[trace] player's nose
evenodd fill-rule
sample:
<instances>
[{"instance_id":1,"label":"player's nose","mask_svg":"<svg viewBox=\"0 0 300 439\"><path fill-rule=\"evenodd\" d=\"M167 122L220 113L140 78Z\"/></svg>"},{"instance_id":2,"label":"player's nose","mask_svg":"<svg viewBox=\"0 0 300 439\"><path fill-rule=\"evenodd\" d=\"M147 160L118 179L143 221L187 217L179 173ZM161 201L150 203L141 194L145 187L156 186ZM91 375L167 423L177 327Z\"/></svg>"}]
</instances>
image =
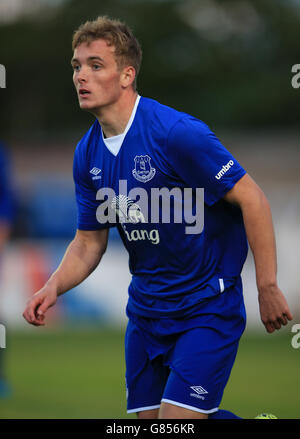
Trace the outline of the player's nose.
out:
<instances>
[{"instance_id":1,"label":"player's nose","mask_svg":"<svg viewBox=\"0 0 300 439\"><path fill-rule=\"evenodd\" d=\"M86 82L88 78L87 70L82 67L78 73L77 76L77 80L81 85L84 82Z\"/></svg>"}]
</instances>

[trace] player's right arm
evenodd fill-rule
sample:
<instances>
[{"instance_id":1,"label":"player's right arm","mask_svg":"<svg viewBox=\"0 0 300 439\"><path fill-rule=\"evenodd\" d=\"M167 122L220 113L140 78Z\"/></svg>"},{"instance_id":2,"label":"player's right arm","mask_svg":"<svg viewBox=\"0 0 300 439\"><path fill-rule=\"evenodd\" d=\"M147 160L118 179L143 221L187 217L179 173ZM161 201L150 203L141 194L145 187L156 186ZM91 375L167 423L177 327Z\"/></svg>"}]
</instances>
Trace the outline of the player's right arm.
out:
<instances>
[{"instance_id":1,"label":"player's right arm","mask_svg":"<svg viewBox=\"0 0 300 439\"><path fill-rule=\"evenodd\" d=\"M48 309L56 303L57 297L78 285L92 273L99 263L107 247L108 235L108 229L89 231L77 230L76 235L69 245L59 266L46 283L38 292L36 292L28 302L23 315L27 322L36 326L40 326L45 324L45 314Z\"/></svg>"}]
</instances>

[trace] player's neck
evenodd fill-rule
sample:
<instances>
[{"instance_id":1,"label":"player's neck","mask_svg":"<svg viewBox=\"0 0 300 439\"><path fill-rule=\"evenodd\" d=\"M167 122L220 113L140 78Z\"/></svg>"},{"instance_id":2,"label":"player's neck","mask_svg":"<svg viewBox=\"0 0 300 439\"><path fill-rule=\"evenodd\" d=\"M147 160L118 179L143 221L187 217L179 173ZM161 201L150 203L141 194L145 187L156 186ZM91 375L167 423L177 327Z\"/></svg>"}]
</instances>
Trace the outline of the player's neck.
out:
<instances>
[{"instance_id":1,"label":"player's neck","mask_svg":"<svg viewBox=\"0 0 300 439\"><path fill-rule=\"evenodd\" d=\"M136 91L133 90L123 95L116 103L115 103L108 107L101 110L96 116L102 128L103 133L106 138L116 136L124 132L133 110L137 96L138 96Z\"/></svg>"}]
</instances>

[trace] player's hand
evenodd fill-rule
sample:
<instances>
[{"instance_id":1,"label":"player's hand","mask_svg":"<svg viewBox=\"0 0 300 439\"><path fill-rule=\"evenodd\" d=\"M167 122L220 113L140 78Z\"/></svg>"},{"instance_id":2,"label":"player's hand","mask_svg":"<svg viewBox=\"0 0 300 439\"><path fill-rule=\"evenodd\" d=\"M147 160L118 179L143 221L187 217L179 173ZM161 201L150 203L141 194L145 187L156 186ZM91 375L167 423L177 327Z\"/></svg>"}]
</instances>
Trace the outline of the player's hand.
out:
<instances>
[{"instance_id":1,"label":"player's hand","mask_svg":"<svg viewBox=\"0 0 300 439\"><path fill-rule=\"evenodd\" d=\"M35 326L41 326L45 325L45 314L48 309L56 303L57 298L57 294L55 290L46 285L43 288L33 295L28 302L25 310L23 316L27 322Z\"/></svg>"},{"instance_id":2,"label":"player's hand","mask_svg":"<svg viewBox=\"0 0 300 439\"><path fill-rule=\"evenodd\" d=\"M292 320L293 317L290 311L286 300L281 290L276 286L260 289L258 298L259 302L260 311L261 319L268 333L271 333L275 331L280 329L283 325L287 325L288 321Z\"/></svg>"}]
</instances>

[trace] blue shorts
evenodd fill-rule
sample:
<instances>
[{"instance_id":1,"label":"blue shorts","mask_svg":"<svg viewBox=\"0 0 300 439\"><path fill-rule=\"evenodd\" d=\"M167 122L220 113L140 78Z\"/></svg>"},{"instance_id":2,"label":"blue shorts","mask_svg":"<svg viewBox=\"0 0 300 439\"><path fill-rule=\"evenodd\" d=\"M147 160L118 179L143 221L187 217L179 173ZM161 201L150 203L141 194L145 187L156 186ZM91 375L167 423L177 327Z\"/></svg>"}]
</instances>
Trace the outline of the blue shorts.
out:
<instances>
[{"instance_id":1,"label":"blue shorts","mask_svg":"<svg viewBox=\"0 0 300 439\"><path fill-rule=\"evenodd\" d=\"M246 322L246 317L241 285L237 285L212 298L206 300L199 304L196 315L183 319L151 319L130 315L125 337L127 413L159 408L162 401L195 411L209 414L218 410L236 355L240 338L245 328Z\"/></svg>"}]
</instances>

